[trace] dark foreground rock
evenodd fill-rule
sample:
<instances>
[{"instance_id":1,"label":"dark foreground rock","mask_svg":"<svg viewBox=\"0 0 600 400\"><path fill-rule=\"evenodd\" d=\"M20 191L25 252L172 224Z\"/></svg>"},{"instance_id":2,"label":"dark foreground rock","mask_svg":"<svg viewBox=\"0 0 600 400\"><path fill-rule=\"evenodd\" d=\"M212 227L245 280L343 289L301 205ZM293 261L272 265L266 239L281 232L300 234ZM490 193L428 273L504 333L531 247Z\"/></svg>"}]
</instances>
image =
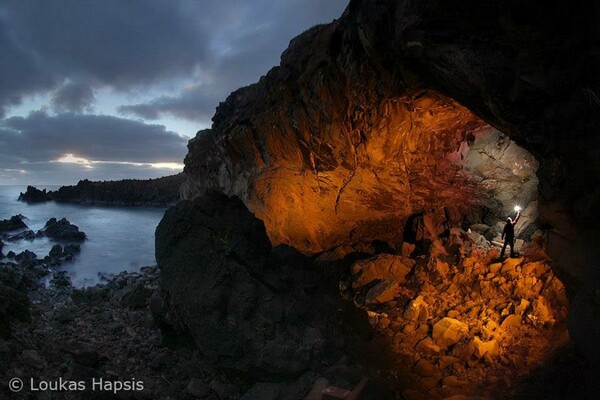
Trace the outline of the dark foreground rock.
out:
<instances>
[{"instance_id":1,"label":"dark foreground rock","mask_svg":"<svg viewBox=\"0 0 600 400\"><path fill-rule=\"evenodd\" d=\"M271 248L263 223L252 215L239 199L214 193L193 201L184 201L167 211L156 232L156 255L161 270L163 307L161 313L163 320L180 336L172 339L191 338L197 348L222 367L231 369L253 380L295 379L326 360L333 362L341 355L336 349L336 338L328 335L325 321L335 317L337 310L332 297L319 292L318 275L303 267L309 260L295 251L275 251L270 258Z\"/></svg>"},{"instance_id":2,"label":"dark foreground rock","mask_svg":"<svg viewBox=\"0 0 600 400\"><path fill-rule=\"evenodd\" d=\"M47 221L44 228L37 233L42 233L46 236L52 239L59 241L70 241L79 242L85 240L86 236L84 232L80 231L76 225L72 224L65 218L58 220L56 218L52 218Z\"/></svg>"},{"instance_id":3,"label":"dark foreground rock","mask_svg":"<svg viewBox=\"0 0 600 400\"><path fill-rule=\"evenodd\" d=\"M34 203L45 202L52 200L51 194L46 189L40 190L32 186L28 186L25 193L21 192L17 200L30 203Z\"/></svg>"},{"instance_id":4,"label":"dark foreground rock","mask_svg":"<svg viewBox=\"0 0 600 400\"><path fill-rule=\"evenodd\" d=\"M27 225L23 222L24 216L20 215L16 215L8 219L0 221L0 233L13 231L27 228Z\"/></svg>"},{"instance_id":5,"label":"dark foreground rock","mask_svg":"<svg viewBox=\"0 0 600 400\"><path fill-rule=\"evenodd\" d=\"M27 295L10 287L0 283L0 339L7 339L11 337L11 325L16 321L25 321L29 319L30 303Z\"/></svg>"}]
</instances>

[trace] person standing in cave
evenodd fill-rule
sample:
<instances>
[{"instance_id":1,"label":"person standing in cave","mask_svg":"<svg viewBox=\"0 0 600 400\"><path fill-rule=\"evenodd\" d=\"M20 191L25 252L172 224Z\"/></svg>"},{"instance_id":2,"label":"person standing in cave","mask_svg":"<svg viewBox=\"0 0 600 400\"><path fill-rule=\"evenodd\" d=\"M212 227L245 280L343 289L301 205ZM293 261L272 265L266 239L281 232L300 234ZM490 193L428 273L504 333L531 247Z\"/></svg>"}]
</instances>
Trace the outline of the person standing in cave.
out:
<instances>
[{"instance_id":1,"label":"person standing in cave","mask_svg":"<svg viewBox=\"0 0 600 400\"><path fill-rule=\"evenodd\" d=\"M510 257L513 258L515 257L514 246L515 233L514 228L520 217L521 213L518 209L516 217L513 221L509 216L506 220L506 224L503 231L502 236L504 243L500 256L501 259L504 258L504 255L507 245L510 245Z\"/></svg>"}]
</instances>

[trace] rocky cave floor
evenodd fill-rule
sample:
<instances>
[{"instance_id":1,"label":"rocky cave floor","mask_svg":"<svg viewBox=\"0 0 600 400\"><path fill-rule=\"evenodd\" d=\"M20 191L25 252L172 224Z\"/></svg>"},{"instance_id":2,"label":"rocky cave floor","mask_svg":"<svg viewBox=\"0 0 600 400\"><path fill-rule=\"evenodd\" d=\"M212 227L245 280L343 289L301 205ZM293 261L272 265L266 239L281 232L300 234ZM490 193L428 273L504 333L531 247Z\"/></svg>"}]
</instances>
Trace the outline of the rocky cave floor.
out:
<instances>
[{"instance_id":1,"label":"rocky cave floor","mask_svg":"<svg viewBox=\"0 0 600 400\"><path fill-rule=\"evenodd\" d=\"M80 290L63 281L31 289L28 294L32 304L30 321L13 323L11 340L0 341L0 398L65 399L83 398L79 392L63 392L51 395L45 392L13 394L6 389L10 378L57 380L88 380L94 377L112 381L144 381L144 391L116 393L118 398L176 399L301 399L314 386L331 384L346 387L367 371L372 379L363 398L423 399L428 398L584 398L585 372L590 368L569 342L566 326L567 300L564 287L552 272L543 254L535 244L524 249L522 256L499 261L497 248L477 247L466 232L454 229L444 246L432 246L435 252L415 256L414 246L404 244L402 254L374 253L352 264L351 271L339 282L342 296L364 310L373 329L372 343L350 343L352 355L317 371L308 371L292 382L249 382L222 370L189 346L166 347L151 309L159 294L159 270L155 267L145 267L138 273L124 273L108 278L100 285ZM85 393L86 398L116 398L112 391ZM364 346L378 347L376 352L362 351ZM316 263L329 263L323 255ZM381 386L392 388L393 393L381 390Z\"/></svg>"},{"instance_id":2,"label":"rocky cave floor","mask_svg":"<svg viewBox=\"0 0 600 400\"><path fill-rule=\"evenodd\" d=\"M458 244L460 257L446 253L435 256L423 255L411 260L408 256L415 247L405 244L405 256L385 254L353 264L353 276L360 276L342 284L357 304L367 312L372 326L382 336L392 356L388 370L381 373L398 388L405 399L447 398L457 395L467 395L485 398L517 398L525 388L520 380L545 363L551 354L569 343L566 321L568 304L564 286L553 274L543 253L533 244L524 250L524 256L500 260L498 249L490 247L473 247L468 242L468 235L454 228L449 241Z\"/></svg>"}]
</instances>

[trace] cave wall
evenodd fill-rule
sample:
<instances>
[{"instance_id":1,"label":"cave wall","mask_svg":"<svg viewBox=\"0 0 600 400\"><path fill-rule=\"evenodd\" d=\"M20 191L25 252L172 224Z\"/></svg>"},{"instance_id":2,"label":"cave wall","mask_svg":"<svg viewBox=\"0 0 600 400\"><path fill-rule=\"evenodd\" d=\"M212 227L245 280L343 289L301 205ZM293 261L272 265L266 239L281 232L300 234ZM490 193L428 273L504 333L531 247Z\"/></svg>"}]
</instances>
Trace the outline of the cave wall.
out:
<instances>
[{"instance_id":1,"label":"cave wall","mask_svg":"<svg viewBox=\"0 0 600 400\"><path fill-rule=\"evenodd\" d=\"M190 151L185 161L188 180L184 188L184 198L192 199L214 188L241 197L256 216L264 221L272 242L289 244L307 253L319 252L339 245L377 239L385 240L394 245L402 240L402 229L408 217L417 212L441 213L444 208L458 225L462 217L480 208L491 210L498 220L503 220L517 203L527 206L537 195L536 163L532 156L455 101L432 90L385 84L382 79L391 77L374 72L372 66L346 65L352 60L366 62L364 53L348 46L355 43L342 38L341 27L335 23L329 26L314 28L293 41L282 57L282 66L272 70L257 84L237 91L219 106L212 130L202 131L189 144ZM363 80L370 75L370 85Z\"/></svg>"},{"instance_id":2,"label":"cave wall","mask_svg":"<svg viewBox=\"0 0 600 400\"><path fill-rule=\"evenodd\" d=\"M479 196L487 194L448 156L460 150L462 143L472 141L471 134L489 124L508 136L538 159L540 217L545 223L549 254L554 258L556 270L568 286L579 315L600 315L600 273L596 267L600 245L597 226L600 222L600 139L596 132L600 117L600 31L600 8L597 1L551 2L541 7L536 1L384 1L352 0L342 16L331 24L314 27L294 39L281 57L281 63L255 84L232 93L218 108L210 130L200 132L190 143L184 169L189 179L182 190L186 198L195 198L211 187L240 196L254 213L264 221L272 241L290 243L306 252L315 252L355 238L377 236L394 231L400 220L427 205L454 205L467 208L487 202ZM572 317L571 334L591 352L600 356L600 327L585 317Z\"/></svg>"}]
</instances>

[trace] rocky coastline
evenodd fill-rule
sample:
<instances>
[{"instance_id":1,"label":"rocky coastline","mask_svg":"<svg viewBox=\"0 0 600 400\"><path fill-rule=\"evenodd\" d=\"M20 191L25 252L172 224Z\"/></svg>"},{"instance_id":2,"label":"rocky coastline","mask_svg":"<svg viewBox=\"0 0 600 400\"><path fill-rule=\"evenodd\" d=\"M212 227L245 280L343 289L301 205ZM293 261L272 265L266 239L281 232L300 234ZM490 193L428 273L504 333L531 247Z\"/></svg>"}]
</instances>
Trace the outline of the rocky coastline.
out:
<instances>
[{"instance_id":1,"label":"rocky coastline","mask_svg":"<svg viewBox=\"0 0 600 400\"><path fill-rule=\"evenodd\" d=\"M183 173L171 176L146 180L128 179L117 181L109 181L97 182L86 180L79 181L77 185L69 186L63 186L54 191L41 190L33 186L28 186L25 192L20 193L18 200L28 203L37 203L51 201L84 205L128 207L167 207L176 203L180 199L179 189L184 180Z\"/></svg>"},{"instance_id":2,"label":"rocky coastline","mask_svg":"<svg viewBox=\"0 0 600 400\"><path fill-rule=\"evenodd\" d=\"M567 391L585 396L594 371L570 342L566 328L566 292L547 263L539 232L522 247L520 258L498 260L498 251L490 240L475 232L452 227L447 236L406 242L396 249L379 242L341 247L310 257L284 245L271 247L262 224L235 198L215 193L191 202L185 200L169 211L157 229L157 266L148 266L135 273L126 272L104 277L99 285L74 289L66 273L57 273L45 284L39 283L53 265L65 262L72 256L66 246L56 245L43 260L26 251L0 264L0 393L11 399L40 398L141 399L280 400L317 399L326 387L352 389L365 377L370 378L362 399L413 399L476 396L481 399L535 398L551 398L553 393ZM5 390L14 377L39 386L40 382L81 382L86 388L103 381L107 389L80 391L50 387L45 390L11 393ZM114 382L126 382L129 388L115 387ZM17 218L1 222L16 224ZM61 221L50 220L49 227Z\"/></svg>"}]
</instances>

